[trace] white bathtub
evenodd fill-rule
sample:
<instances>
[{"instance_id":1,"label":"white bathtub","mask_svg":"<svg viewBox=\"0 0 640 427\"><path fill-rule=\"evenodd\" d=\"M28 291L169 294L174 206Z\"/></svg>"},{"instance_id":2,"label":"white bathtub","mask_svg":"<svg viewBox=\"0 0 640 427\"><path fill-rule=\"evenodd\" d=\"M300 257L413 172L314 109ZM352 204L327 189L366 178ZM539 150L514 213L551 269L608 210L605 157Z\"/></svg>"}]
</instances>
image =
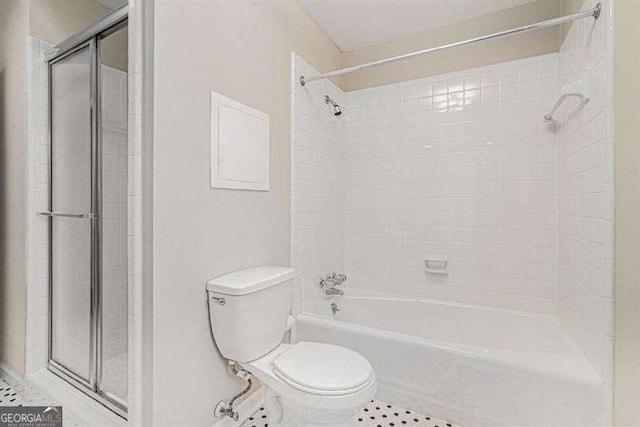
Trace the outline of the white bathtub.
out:
<instances>
[{"instance_id":1,"label":"white bathtub","mask_svg":"<svg viewBox=\"0 0 640 427\"><path fill-rule=\"evenodd\" d=\"M369 359L374 367L379 383L379 399L459 423L465 426L603 426L603 382L557 320L553 317L480 307L401 298L344 296L331 299L340 309L334 319L302 314L297 317L294 339L332 343L354 349Z\"/></svg>"}]
</instances>

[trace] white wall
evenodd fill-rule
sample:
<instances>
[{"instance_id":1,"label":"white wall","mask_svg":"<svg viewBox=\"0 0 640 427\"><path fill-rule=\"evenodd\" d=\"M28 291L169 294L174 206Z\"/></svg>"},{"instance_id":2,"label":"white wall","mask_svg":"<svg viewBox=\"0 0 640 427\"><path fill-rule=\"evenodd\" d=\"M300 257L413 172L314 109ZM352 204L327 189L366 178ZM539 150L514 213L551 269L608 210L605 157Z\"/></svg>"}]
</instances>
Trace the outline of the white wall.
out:
<instances>
[{"instance_id":1,"label":"white wall","mask_svg":"<svg viewBox=\"0 0 640 427\"><path fill-rule=\"evenodd\" d=\"M347 93L345 145L345 263L351 286L386 292L545 313L555 313L556 277L556 160L555 133L541 119L555 101L557 89L557 53ZM424 256L449 259L449 276L425 274Z\"/></svg>"},{"instance_id":2,"label":"white wall","mask_svg":"<svg viewBox=\"0 0 640 427\"><path fill-rule=\"evenodd\" d=\"M213 408L218 401L229 398L243 388L243 382L231 376L216 349L210 330L205 284L208 279L236 270L263 264L289 265L290 135L290 56L292 51L298 52L324 69L340 68L340 52L296 2L202 2L155 2L155 14L153 194L153 296L154 300L153 371L154 426L196 425L209 427L214 421ZM212 90L269 114L271 130L271 190L267 192L210 189L210 94Z\"/></svg>"},{"instance_id":3,"label":"white wall","mask_svg":"<svg viewBox=\"0 0 640 427\"><path fill-rule=\"evenodd\" d=\"M24 42L29 30L28 13L28 3L23 1L1 1L0 6L0 363L22 376L24 371L25 347L25 260L26 246L25 241L26 223L25 214L26 196L25 191L26 187L25 164L26 159L25 108L25 65Z\"/></svg>"},{"instance_id":4,"label":"white wall","mask_svg":"<svg viewBox=\"0 0 640 427\"><path fill-rule=\"evenodd\" d=\"M348 91L394 83L499 63L557 52L563 35L563 27L555 26L477 43L379 67L374 67L344 76L344 88ZM447 25L416 34L411 34L378 44L344 52L343 57L344 66L351 66L444 45L558 17L563 14L561 10L566 0L553 1L540 0L505 9L486 15Z\"/></svg>"},{"instance_id":5,"label":"white wall","mask_svg":"<svg viewBox=\"0 0 640 427\"><path fill-rule=\"evenodd\" d=\"M640 40L640 2L626 2L618 1L613 3L614 11L615 51L614 55L615 105L615 212L615 365L614 422L616 426L640 427L640 361L640 275L640 228L637 223L640 212L640 169L637 164L640 157L640 101Z\"/></svg>"},{"instance_id":6,"label":"white wall","mask_svg":"<svg viewBox=\"0 0 640 427\"><path fill-rule=\"evenodd\" d=\"M575 102L567 102L558 113L558 117L568 117L558 133L558 226L559 236L558 315L582 350L605 381L608 393L606 397L607 422L611 423L613 375L613 250L614 180L613 145L613 46L612 5L611 1L603 1L603 10L599 21L579 20L574 22L560 50L561 84L583 81L585 94L591 98L584 108L577 111ZM592 8L596 2L588 0L582 8Z\"/></svg>"},{"instance_id":7,"label":"white wall","mask_svg":"<svg viewBox=\"0 0 640 427\"><path fill-rule=\"evenodd\" d=\"M29 28L31 36L50 44L55 45L112 12L111 8L107 7L96 0L18 0L29 4ZM127 31L120 31L113 34L103 40L101 47L101 62L119 70L126 71L128 66L127 47Z\"/></svg>"}]
</instances>

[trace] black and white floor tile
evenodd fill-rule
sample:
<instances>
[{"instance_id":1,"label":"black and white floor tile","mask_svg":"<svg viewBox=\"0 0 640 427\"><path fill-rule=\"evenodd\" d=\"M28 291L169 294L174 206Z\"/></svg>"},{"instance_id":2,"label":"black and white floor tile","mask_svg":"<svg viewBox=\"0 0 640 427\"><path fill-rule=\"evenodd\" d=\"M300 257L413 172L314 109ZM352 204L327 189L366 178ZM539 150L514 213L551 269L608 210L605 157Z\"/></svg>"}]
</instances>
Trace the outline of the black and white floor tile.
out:
<instances>
[{"instance_id":1,"label":"black and white floor tile","mask_svg":"<svg viewBox=\"0 0 640 427\"><path fill-rule=\"evenodd\" d=\"M22 395L17 392L11 385L4 381L5 380L0 379L0 406L24 406Z\"/></svg>"},{"instance_id":2,"label":"black and white floor tile","mask_svg":"<svg viewBox=\"0 0 640 427\"><path fill-rule=\"evenodd\" d=\"M50 406L58 404L37 387L31 384L26 385L22 384L14 383L10 380L0 378L0 406ZM63 425L66 427L88 427L81 421L71 413L63 410Z\"/></svg>"},{"instance_id":3,"label":"black and white floor tile","mask_svg":"<svg viewBox=\"0 0 640 427\"><path fill-rule=\"evenodd\" d=\"M377 400L371 400L354 418L354 427L462 427L444 420L435 418ZM241 427L269 427L269 415L263 406L244 422Z\"/></svg>"}]
</instances>

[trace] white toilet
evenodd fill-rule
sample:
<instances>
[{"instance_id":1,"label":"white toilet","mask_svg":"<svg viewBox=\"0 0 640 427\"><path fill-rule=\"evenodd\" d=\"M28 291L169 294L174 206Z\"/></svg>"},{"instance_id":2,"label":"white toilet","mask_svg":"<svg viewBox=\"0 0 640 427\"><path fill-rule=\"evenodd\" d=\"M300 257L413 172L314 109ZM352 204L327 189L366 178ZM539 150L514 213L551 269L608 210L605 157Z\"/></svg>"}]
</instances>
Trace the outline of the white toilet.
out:
<instances>
[{"instance_id":1,"label":"white toilet","mask_svg":"<svg viewBox=\"0 0 640 427\"><path fill-rule=\"evenodd\" d=\"M210 280L207 285L211 326L216 344L222 355L228 360L235 361L260 380L266 388L266 405L271 415L270 425L285 427L312 427L321 426L344 427L353 425L352 418L368 400L372 399L376 391L375 373L368 360L356 352L339 346L310 342L282 343L283 334L293 325L293 319L289 314L291 305L294 270L286 267L272 266L262 266L236 272Z\"/></svg>"}]
</instances>

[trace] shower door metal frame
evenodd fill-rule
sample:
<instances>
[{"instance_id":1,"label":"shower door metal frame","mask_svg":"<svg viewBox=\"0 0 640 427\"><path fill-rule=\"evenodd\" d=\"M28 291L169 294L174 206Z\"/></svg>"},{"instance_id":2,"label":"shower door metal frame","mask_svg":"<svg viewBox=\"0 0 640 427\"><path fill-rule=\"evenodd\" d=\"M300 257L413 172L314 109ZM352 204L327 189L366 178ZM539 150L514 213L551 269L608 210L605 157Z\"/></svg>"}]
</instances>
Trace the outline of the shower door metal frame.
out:
<instances>
[{"instance_id":1,"label":"shower door metal frame","mask_svg":"<svg viewBox=\"0 0 640 427\"><path fill-rule=\"evenodd\" d=\"M97 353L95 324L96 302L96 287L99 276L98 266L95 257L95 226L98 221L97 211L95 204L95 192L94 171L96 167L96 151L97 139L94 131L97 121L96 76L95 70L96 47L94 38L77 45L48 61L48 96L49 150L50 154L49 169L49 211L46 215L50 217L48 226L49 248L49 286L48 351L48 364L50 370L77 386L84 388L93 389L96 383L95 374ZM53 354L53 246L53 218L58 215L53 209L53 118L53 89L52 68L57 62L77 53L85 48L89 48L90 90L90 118L91 140L91 211L86 218L80 216L86 214L65 213L61 215L76 215L78 219L87 219L91 221L91 257L90 326L89 377L88 381L67 368L61 363L55 360Z\"/></svg>"},{"instance_id":2,"label":"shower door metal frame","mask_svg":"<svg viewBox=\"0 0 640 427\"><path fill-rule=\"evenodd\" d=\"M126 4L98 21L70 37L56 46L54 54L47 59L48 99L48 141L50 157L49 166L49 211L41 213L49 217L48 226L48 271L49 275L48 298L48 369L52 372L82 391L123 418L127 419L127 404L113 395L100 389L102 378L102 261L101 257L102 213L101 199L102 195L102 144L100 88L101 79L99 49L99 40L127 26L128 22L128 6ZM78 214L53 212L53 102L52 69L53 65L85 48L89 48L90 90L90 111L91 157L90 161L91 197L91 212ZM55 360L53 353L53 221L56 216L72 217L91 221L90 239L91 246L90 321L89 377L88 381Z\"/></svg>"}]
</instances>

